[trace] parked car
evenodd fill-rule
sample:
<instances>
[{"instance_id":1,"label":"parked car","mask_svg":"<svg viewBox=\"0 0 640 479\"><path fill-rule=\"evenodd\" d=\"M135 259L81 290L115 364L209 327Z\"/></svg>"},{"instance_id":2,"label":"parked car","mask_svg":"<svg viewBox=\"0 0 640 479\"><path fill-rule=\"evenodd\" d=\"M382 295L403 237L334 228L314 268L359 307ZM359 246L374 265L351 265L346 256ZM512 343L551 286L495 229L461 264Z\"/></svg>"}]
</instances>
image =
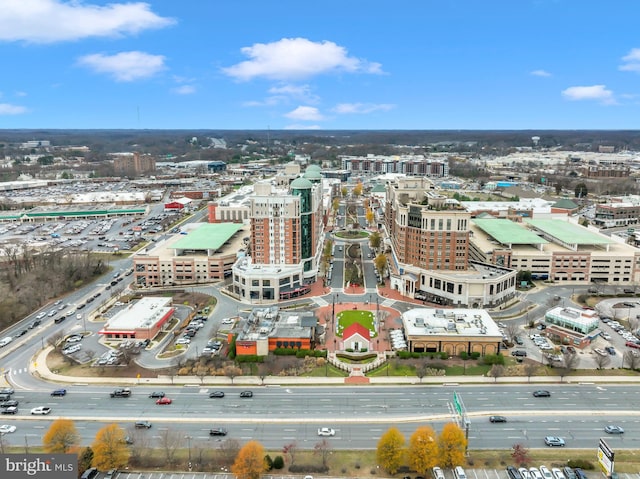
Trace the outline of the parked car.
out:
<instances>
[{"instance_id":1,"label":"parked car","mask_svg":"<svg viewBox=\"0 0 640 479\"><path fill-rule=\"evenodd\" d=\"M575 468L574 472L575 472L576 479L588 479L588 477L582 468Z\"/></svg>"}]
</instances>

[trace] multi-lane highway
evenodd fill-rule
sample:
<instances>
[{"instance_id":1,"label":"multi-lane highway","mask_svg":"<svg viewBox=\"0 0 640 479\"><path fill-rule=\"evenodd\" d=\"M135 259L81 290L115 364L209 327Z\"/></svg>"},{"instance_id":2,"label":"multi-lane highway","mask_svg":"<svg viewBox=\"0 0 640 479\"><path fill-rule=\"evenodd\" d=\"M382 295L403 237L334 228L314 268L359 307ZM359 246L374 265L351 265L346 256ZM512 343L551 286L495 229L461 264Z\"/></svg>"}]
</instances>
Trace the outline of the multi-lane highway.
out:
<instances>
[{"instance_id":1,"label":"multi-lane highway","mask_svg":"<svg viewBox=\"0 0 640 479\"><path fill-rule=\"evenodd\" d=\"M302 447L315 445L318 441L317 428L326 426L336 429L336 436L329 439L333 448L375 448L378 438L391 426L397 426L407 437L420 425L429 424L438 430L451 419L451 406L454 390L462 397L470 420L469 436L471 448L508 448L518 441L530 447L544 447L543 436L555 435L565 438L568 447L583 448L595 447L600 437L606 436L614 448L636 448L640 439L640 400L633 386L566 385L544 387L551 392L551 398L534 398L531 392L541 387L526 385L440 386L346 387L225 387L219 388L165 387L161 390L174 401L171 405L159 406L149 395L153 390L147 387L134 387L130 398L109 398L112 387L69 385L66 397L50 397L50 391L16 391L14 398L20 402L18 417L2 416L0 422L17 425L19 430L4 439L35 445L40 443L43 432L56 417L74 418L84 443L92 442L98 429L106 424L117 422L132 436L135 420L148 420L153 424L149 430L137 430L136 435L145 434L151 442L160 440L163 431L174 430L193 439L220 441L220 437L209 438L209 428L226 427L230 437L243 441L254 439L269 447L280 447L285 442L295 441ZM603 430L606 424L622 425L626 431L624 435L607 436ZM51 416L29 416L29 410L37 406L52 407ZM507 423L489 423L489 416L495 414L507 416ZM225 398L209 398L209 391L224 390ZM254 394L252 398L240 398L239 392L250 388Z\"/></svg>"}]
</instances>

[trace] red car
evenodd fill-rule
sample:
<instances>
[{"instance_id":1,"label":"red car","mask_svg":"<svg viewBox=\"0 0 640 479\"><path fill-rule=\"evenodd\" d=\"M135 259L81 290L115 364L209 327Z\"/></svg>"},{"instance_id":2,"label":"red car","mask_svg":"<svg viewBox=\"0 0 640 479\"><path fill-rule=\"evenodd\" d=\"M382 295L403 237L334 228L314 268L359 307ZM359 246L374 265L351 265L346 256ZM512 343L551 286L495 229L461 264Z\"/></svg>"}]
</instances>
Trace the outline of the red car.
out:
<instances>
[{"instance_id":1,"label":"red car","mask_svg":"<svg viewBox=\"0 0 640 479\"><path fill-rule=\"evenodd\" d=\"M172 402L172 400L170 398L165 397L158 399L156 402L157 405L164 405L171 404Z\"/></svg>"}]
</instances>

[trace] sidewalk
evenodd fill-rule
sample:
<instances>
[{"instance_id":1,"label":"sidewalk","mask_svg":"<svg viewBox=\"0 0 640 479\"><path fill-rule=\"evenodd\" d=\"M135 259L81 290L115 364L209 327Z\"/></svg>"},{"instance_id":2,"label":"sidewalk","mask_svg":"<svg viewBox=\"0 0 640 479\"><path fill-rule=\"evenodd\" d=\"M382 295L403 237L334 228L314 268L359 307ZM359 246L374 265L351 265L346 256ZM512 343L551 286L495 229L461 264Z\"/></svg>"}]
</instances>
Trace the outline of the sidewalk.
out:
<instances>
[{"instance_id":1,"label":"sidewalk","mask_svg":"<svg viewBox=\"0 0 640 479\"><path fill-rule=\"evenodd\" d=\"M195 376L175 376L172 381L170 376L159 376L155 378L74 377L55 374L46 367L46 356L51 348L47 348L38 354L34 363L29 366L29 372L44 380L59 384L80 385L99 384L125 386L143 385L190 386L194 387L220 385L225 386L313 386L342 385L353 386L345 383L345 378L325 377L296 377L268 376L262 382L259 377L253 376L236 377L232 380L225 376L206 377L202 379ZM421 380L414 376L381 376L370 378L370 385L383 386L387 385L428 386L442 386L453 387L458 385L521 384L541 385L546 384L621 384L640 383L640 376L566 376L562 379L558 376L506 377L495 378L480 376L431 376L425 377Z\"/></svg>"}]
</instances>

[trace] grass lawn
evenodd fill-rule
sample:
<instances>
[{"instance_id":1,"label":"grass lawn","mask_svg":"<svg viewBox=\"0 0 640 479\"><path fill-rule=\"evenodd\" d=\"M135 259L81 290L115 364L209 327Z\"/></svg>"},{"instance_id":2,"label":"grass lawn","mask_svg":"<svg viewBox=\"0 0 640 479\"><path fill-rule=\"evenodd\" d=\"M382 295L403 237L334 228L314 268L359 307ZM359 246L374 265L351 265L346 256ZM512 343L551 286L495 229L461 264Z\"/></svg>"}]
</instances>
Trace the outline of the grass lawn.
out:
<instances>
[{"instance_id":1,"label":"grass lawn","mask_svg":"<svg viewBox=\"0 0 640 479\"><path fill-rule=\"evenodd\" d=\"M377 337L377 333L374 328L374 315L371 311L353 310L341 311L337 316L338 322L338 329L336 334L340 337L342 337L343 331L354 323L359 323L370 331L371 338Z\"/></svg>"}]
</instances>

